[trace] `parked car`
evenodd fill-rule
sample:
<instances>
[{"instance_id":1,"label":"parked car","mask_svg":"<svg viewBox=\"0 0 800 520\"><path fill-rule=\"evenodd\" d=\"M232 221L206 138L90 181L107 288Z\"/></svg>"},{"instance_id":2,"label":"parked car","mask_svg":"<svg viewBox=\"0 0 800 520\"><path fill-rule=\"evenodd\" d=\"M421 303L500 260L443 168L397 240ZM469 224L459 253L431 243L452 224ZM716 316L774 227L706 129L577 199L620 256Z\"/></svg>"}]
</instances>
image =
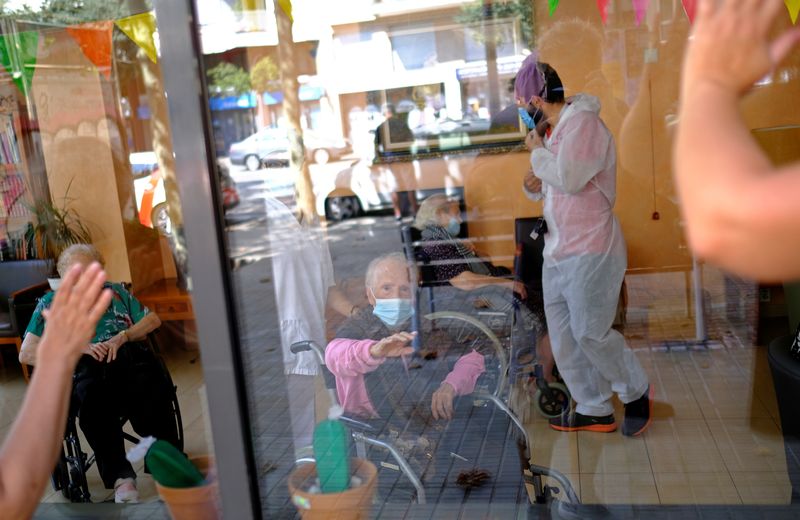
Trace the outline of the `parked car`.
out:
<instances>
[{"instance_id":1,"label":"parked car","mask_svg":"<svg viewBox=\"0 0 800 520\"><path fill-rule=\"evenodd\" d=\"M289 140L285 130L277 128L265 128L248 137L242 141L231 144L229 151L229 158L232 164L243 165L250 171L255 171L264 165L271 166L284 166L289 164ZM344 140L339 140L322 137L311 131L306 131L303 135L308 160L320 164L324 164L333 159L337 159L350 152L350 145Z\"/></svg>"},{"instance_id":2,"label":"parked car","mask_svg":"<svg viewBox=\"0 0 800 520\"><path fill-rule=\"evenodd\" d=\"M170 234L171 227L163 178L154 152L139 152L130 154L130 162L134 178L134 188L139 220L142 225L159 230L164 234ZM223 200L223 212L231 209L239 204L240 198L236 185L227 168L224 164L218 163L218 169Z\"/></svg>"}]
</instances>

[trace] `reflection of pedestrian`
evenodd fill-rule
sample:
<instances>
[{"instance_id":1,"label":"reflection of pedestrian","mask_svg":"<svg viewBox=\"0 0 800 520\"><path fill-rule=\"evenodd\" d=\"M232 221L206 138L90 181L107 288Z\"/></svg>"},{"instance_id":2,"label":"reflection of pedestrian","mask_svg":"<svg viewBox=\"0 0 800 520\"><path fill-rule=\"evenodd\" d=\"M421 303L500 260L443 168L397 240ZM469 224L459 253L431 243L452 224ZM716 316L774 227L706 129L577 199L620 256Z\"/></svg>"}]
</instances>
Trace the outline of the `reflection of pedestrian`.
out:
<instances>
[{"instance_id":1,"label":"reflection of pedestrian","mask_svg":"<svg viewBox=\"0 0 800 520\"><path fill-rule=\"evenodd\" d=\"M402 199L406 199L413 215L417 212L417 204L414 177L414 169L410 160L410 155L406 148L396 152L392 150L392 146L399 145L405 147L414 142L414 136L405 119L396 114L393 105L388 104L384 106L385 121L378 126L375 132L375 158L380 161L387 158L403 154L407 156L409 160L386 163L386 169L393 179L393 186L391 186L391 199L396 220L400 220L402 216Z\"/></svg>"},{"instance_id":2,"label":"reflection of pedestrian","mask_svg":"<svg viewBox=\"0 0 800 520\"><path fill-rule=\"evenodd\" d=\"M543 276L545 311L556 363L577 404L575 412L550 420L551 428L561 431L587 431L610 432L616 429L611 398L615 391L625 406L625 416L622 428L623 435L639 435L649 426L652 402L647 376L633 352L627 347L623 335L611 329L627 264L626 248L620 225L613 213L616 194L616 156L614 139L598 115L601 106L597 98L583 94L565 100L561 81L554 69L530 56L523 64L516 82L517 97L523 107L531 106L551 127L543 141L536 131L530 133L526 142L531 150L532 173L525 179L525 191L532 199L544 198L544 214L548 229L545 240Z\"/></svg>"},{"instance_id":3,"label":"reflection of pedestrian","mask_svg":"<svg viewBox=\"0 0 800 520\"><path fill-rule=\"evenodd\" d=\"M280 322L280 331L285 373L287 378L290 419L296 455L301 455L300 449L311 446L315 417L315 392L314 377L318 372L318 364L312 352L290 353L290 347L293 342L312 340L320 345L326 345L325 324L325 308L329 290L334 284L333 268L327 244L310 230L303 228L285 205L274 198L265 197L267 215L276 303Z\"/></svg>"}]
</instances>

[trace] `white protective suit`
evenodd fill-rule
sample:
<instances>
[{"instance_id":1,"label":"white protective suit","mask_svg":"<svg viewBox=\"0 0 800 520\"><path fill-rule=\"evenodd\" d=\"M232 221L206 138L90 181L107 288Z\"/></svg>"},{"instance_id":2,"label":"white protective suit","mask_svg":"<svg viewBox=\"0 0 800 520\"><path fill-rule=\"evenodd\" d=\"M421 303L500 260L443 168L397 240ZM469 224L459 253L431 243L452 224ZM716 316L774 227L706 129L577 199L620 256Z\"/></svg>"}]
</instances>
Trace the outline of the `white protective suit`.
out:
<instances>
[{"instance_id":1,"label":"white protective suit","mask_svg":"<svg viewBox=\"0 0 800 520\"><path fill-rule=\"evenodd\" d=\"M281 202L269 196L265 196L265 200L276 303L280 322L281 345L284 363L284 372L287 376L289 406L296 454L301 455L302 449L312 444L313 430L315 423L315 395L314 376L319 373L319 365L312 351L291 354L290 345L299 341L312 340L321 346L326 345L325 323L325 310L328 291L335 283L332 263L328 247L319 229L309 229L302 227L291 211Z\"/></svg>"},{"instance_id":2,"label":"white protective suit","mask_svg":"<svg viewBox=\"0 0 800 520\"><path fill-rule=\"evenodd\" d=\"M605 416L613 413L612 393L616 392L623 403L634 401L647 392L648 376L620 333L611 329L627 264L626 246L619 223L613 212L616 195L616 155L614 138L599 117L600 105L597 97L578 95L568 99L556 126L541 148L535 149L530 156L533 173L542 180L542 194L526 193L534 200L544 197L544 216L549 230L545 237L543 283L545 311L554 357L560 372L577 404L576 411L582 415Z\"/></svg>"}]
</instances>

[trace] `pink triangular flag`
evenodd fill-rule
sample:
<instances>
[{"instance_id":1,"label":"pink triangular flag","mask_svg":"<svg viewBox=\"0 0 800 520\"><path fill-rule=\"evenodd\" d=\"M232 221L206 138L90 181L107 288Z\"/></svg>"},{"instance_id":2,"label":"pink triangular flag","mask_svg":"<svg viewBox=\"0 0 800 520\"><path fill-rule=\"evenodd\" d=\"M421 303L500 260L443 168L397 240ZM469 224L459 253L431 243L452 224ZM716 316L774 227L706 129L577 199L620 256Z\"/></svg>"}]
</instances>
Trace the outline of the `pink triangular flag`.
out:
<instances>
[{"instance_id":1,"label":"pink triangular flag","mask_svg":"<svg viewBox=\"0 0 800 520\"><path fill-rule=\"evenodd\" d=\"M603 23L606 24L608 15L607 10L610 0L597 0L597 4L600 14Z\"/></svg>"},{"instance_id":2,"label":"pink triangular flag","mask_svg":"<svg viewBox=\"0 0 800 520\"><path fill-rule=\"evenodd\" d=\"M685 12L689 19L690 23L693 23L695 17L697 5L697 0L682 0L682 4Z\"/></svg>"},{"instance_id":3,"label":"pink triangular flag","mask_svg":"<svg viewBox=\"0 0 800 520\"><path fill-rule=\"evenodd\" d=\"M791 18L793 24L796 24L798 17L799 12L800 14L800 0L784 0L787 8L789 11Z\"/></svg>"},{"instance_id":4,"label":"pink triangular flag","mask_svg":"<svg viewBox=\"0 0 800 520\"><path fill-rule=\"evenodd\" d=\"M640 25L642 21L645 18L647 10L649 4L649 0L632 0L633 7L635 12L636 22L636 26Z\"/></svg>"}]
</instances>

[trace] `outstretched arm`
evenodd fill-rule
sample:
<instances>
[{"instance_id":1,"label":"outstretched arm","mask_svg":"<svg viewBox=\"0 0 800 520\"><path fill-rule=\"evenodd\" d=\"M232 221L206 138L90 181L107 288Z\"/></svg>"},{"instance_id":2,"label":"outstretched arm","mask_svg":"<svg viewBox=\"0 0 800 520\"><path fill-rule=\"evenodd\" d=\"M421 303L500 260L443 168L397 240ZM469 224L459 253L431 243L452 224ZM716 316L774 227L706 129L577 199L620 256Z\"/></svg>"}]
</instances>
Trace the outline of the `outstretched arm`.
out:
<instances>
[{"instance_id":1,"label":"outstretched arm","mask_svg":"<svg viewBox=\"0 0 800 520\"><path fill-rule=\"evenodd\" d=\"M65 427L73 370L85 347L94 334L96 323L110 303L111 292L101 290L106 275L96 262L84 271L77 264L64 278L51 307L45 314L47 329L38 345L39 361L20 411L0 451L0 508L4 518L15 519L30 518L44 490L57 459Z\"/></svg>"},{"instance_id":2,"label":"outstretched arm","mask_svg":"<svg viewBox=\"0 0 800 520\"><path fill-rule=\"evenodd\" d=\"M675 174L691 245L698 255L729 270L751 278L778 280L796 278L800 273L800 243L793 239L800 233L800 164L775 169L750 133L739 110L739 101L754 83L774 69L800 40L800 29L790 30L772 40L769 33L777 16L785 8L782 0L726 0L717 8L715 0L701 0L695 24L694 36L689 42L683 71L680 120L675 149Z\"/></svg>"}]
</instances>

